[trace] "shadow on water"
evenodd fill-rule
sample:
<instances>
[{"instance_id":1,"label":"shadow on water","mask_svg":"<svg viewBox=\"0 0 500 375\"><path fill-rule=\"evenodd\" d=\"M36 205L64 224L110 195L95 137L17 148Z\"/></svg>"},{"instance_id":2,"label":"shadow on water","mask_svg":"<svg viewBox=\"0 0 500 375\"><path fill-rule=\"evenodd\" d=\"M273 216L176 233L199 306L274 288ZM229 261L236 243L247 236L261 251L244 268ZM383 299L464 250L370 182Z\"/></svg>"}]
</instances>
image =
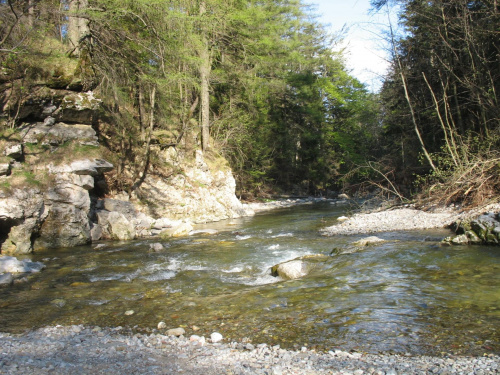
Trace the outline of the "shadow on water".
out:
<instances>
[{"instance_id":1,"label":"shadow on water","mask_svg":"<svg viewBox=\"0 0 500 375\"><path fill-rule=\"evenodd\" d=\"M202 235L164 241L165 251L153 252L148 249L152 241L135 241L124 243L106 243L99 249L84 247L46 252L33 256L34 260L44 262L48 268L30 277L28 282L0 290L0 330L15 332L46 325L77 324L129 327L150 333L163 320L169 328L184 326L188 334L208 335L216 329L228 340L238 341L246 337L255 343L264 342L290 348L308 346L323 350L338 348L372 352L387 351L420 354L454 353L462 354L500 353L500 250L490 247L440 247L438 241L449 233L443 230L381 233L386 242L351 252L328 256L333 248L342 248L364 236L322 237L317 230L336 222L336 218L344 214L341 209L324 203L272 211L255 216L198 226L220 230L217 235ZM312 271L302 279L286 281L270 276L270 267L284 261L312 254L328 255L315 261Z\"/></svg>"}]
</instances>

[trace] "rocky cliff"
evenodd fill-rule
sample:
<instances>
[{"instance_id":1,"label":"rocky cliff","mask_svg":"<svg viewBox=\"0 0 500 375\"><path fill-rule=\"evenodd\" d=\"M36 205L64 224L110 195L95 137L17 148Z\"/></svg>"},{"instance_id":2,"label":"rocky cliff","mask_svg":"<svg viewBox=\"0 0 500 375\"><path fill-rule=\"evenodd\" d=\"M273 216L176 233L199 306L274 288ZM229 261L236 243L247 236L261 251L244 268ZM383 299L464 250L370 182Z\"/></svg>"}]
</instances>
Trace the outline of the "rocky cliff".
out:
<instances>
[{"instance_id":1,"label":"rocky cliff","mask_svg":"<svg viewBox=\"0 0 500 375\"><path fill-rule=\"evenodd\" d=\"M169 148L160 152L164 162L174 166L175 173L166 176L146 175L142 184L130 194L107 189L105 175L113 170L114 166L102 157L106 150L99 143L97 130L100 102L91 91L86 93L43 87L16 103L16 117L21 126L4 132L0 140L0 150L3 154L0 160L0 237L2 254L24 254L47 248L69 247L86 244L103 239L117 239L124 240L167 233L183 233L172 228L184 228L184 233L192 228L191 223L207 222L253 214L251 210L245 209L235 196L235 180L223 159L219 157L206 158L202 151L190 152ZM14 106L4 94L2 103L4 119L11 115Z\"/></svg>"}]
</instances>

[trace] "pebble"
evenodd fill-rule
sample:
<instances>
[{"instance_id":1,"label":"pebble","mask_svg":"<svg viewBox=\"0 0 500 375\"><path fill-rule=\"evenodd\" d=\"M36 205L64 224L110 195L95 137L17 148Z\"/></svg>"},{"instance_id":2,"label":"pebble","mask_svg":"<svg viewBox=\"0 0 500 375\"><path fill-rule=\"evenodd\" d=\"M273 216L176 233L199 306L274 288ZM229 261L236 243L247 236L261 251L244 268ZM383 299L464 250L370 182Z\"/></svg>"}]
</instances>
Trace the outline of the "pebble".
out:
<instances>
[{"instance_id":1,"label":"pebble","mask_svg":"<svg viewBox=\"0 0 500 375\"><path fill-rule=\"evenodd\" d=\"M223 336L219 333L217 332L215 332L211 334L211 339L212 343L217 343L223 340Z\"/></svg>"},{"instance_id":2,"label":"pebble","mask_svg":"<svg viewBox=\"0 0 500 375\"><path fill-rule=\"evenodd\" d=\"M177 336L177 337L181 336L185 334L185 332L184 328L178 327L180 328L176 328L170 329L167 331L167 335L169 336Z\"/></svg>"},{"instance_id":3,"label":"pebble","mask_svg":"<svg viewBox=\"0 0 500 375\"><path fill-rule=\"evenodd\" d=\"M280 349L278 345L271 347L264 344L239 343L233 342L229 344L204 342L204 337L193 335L189 338L170 336L159 333L147 334L126 334L124 329L76 326L54 326L18 334L0 333L0 372L14 375L29 374L87 374L91 373L116 375L121 374L176 374L211 375L227 374L286 375L303 375L324 374L328 375L351 374L355 375L374 374L383 375L406 374L498 374L500 359L498 355L479 357L441 357L351 353L340 350L322 353L302 349L298 351ZM201 340L205 345L197 345Z\"/></svg>"}]
</instances>

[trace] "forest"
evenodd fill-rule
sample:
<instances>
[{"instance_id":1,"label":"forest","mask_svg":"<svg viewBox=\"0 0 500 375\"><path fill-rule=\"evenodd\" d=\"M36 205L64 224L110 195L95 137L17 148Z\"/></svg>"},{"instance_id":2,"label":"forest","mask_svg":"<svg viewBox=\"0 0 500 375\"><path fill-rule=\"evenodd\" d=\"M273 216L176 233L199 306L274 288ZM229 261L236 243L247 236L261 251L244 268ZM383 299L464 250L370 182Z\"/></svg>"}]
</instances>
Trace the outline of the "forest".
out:
<instances>
[{"instance_id":1,"label":"forest","mask_svg":"<svg viewBox=\"0 0 500 375\"><path fill-rule=\"evenodd\" d=\"M280 193L322 195L332 191L371 192L405 201L417 198L420 202L459 203L475 206L498 198L500 187L500 103L500 5L497 0L469 1L372 0L373 12L381 12L398 5L400 25L389 25L386 37L392 65L379 93L373 93L351 75L339 43L343 35L333 35L315 18L313 9L300 0L98 0L0 0L0 94L2 131L16 129L22 122L16 107L42 81L50 87L95 92L103 101L102 123L96 125L117 167L111 184L121 190L132 190L147 173L163 173L158 152L175 146L225 156L237 180L237 195L242 198L269 197Z\"/></svg>"}]
</instances>

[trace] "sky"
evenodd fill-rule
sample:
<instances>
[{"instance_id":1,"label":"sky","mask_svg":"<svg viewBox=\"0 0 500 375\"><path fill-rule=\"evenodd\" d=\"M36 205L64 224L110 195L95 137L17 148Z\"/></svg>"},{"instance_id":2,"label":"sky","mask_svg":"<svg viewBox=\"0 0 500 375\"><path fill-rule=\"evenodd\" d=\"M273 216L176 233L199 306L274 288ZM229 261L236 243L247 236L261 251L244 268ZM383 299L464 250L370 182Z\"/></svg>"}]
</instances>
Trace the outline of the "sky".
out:
<instances>
[{"instance_id":1,"label":"sky","mask_svg":"<svg viewBox=\"0 0 500 375\"><path fill-rule=\"evenodd\" d=\"M388 68L387 53L387 44L384 40L384 33L388 28L387 14L383 12L376 14L370 14L370 0L306 0L306 4L317 5L313 13L318 15L321 23L329 25L329 30L336 35L345 27L346 31L343 35L344 40L342 47L346 48L345 55L347 59L346 65L352 75L367 85L371 91L376 91L381 87L382 79Z\"/></svg>"}]
</instances>

